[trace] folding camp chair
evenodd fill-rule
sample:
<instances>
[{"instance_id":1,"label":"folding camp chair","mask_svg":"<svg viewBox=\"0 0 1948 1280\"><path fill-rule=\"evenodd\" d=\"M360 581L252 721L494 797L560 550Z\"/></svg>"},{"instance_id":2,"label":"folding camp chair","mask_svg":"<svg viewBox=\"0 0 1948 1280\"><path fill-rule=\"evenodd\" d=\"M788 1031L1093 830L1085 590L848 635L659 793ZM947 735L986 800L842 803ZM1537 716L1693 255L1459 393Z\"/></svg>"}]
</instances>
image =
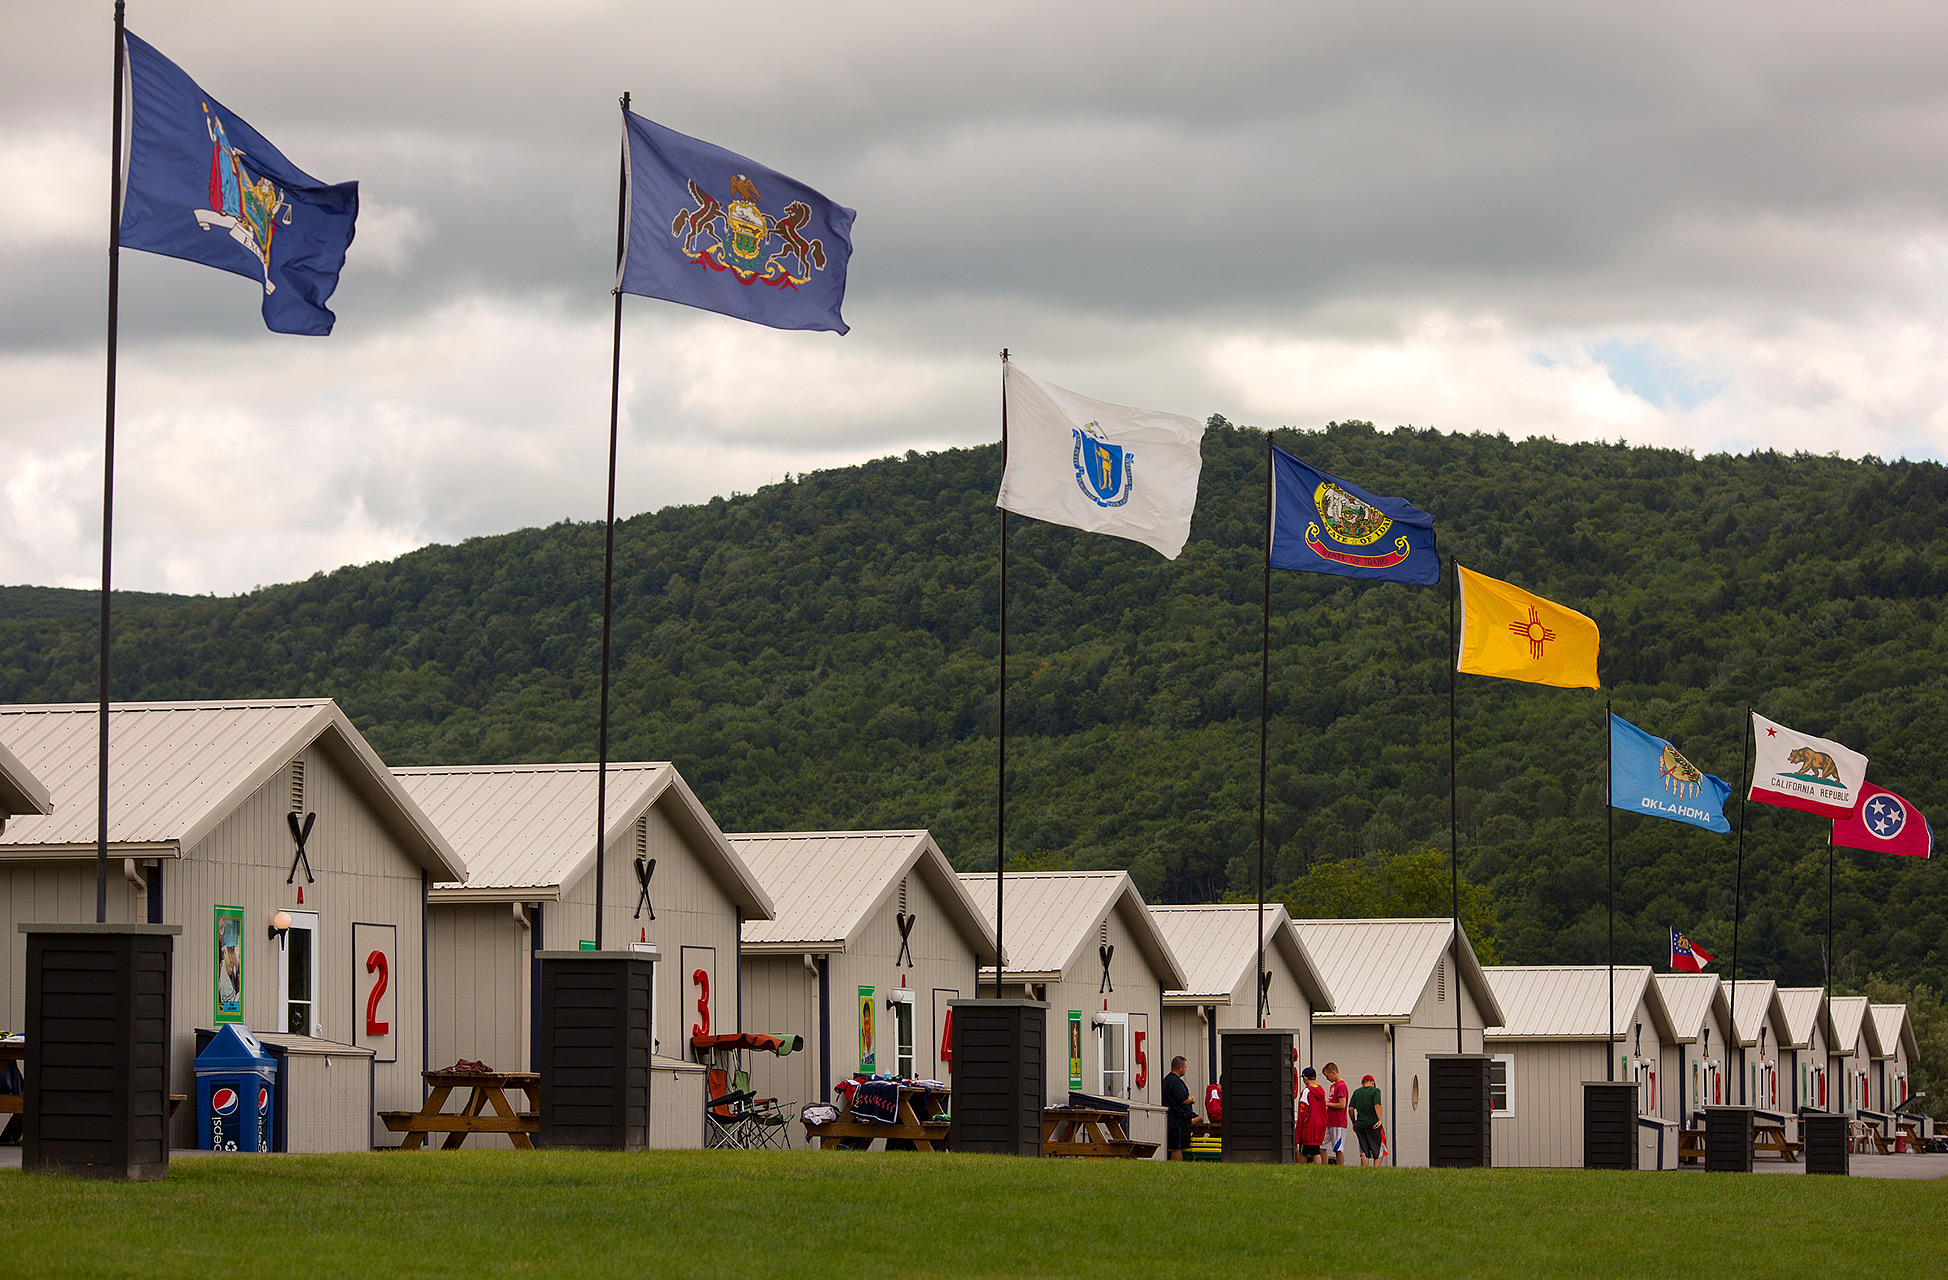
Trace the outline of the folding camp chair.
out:
<instances>
[{"instance_id":1,"label":"folding camp chair","mask_svg":"<svg viewBox=\"0 0 1948 1280\"><path fill-rule=\"evenodd\" d=\"M752 1098L746 1076L744 1089L740 1090L731 1087L726 1069L713 1067L707 1070L707 1098L705 1114L705 1149L748 1149L744 1136L747 1123L746 1109Z\"/></svg>"},{"instance_id":2,"label":"folding camp chair","mask_svg":"<svg viewBox=\"0 0 1948 1280\"><path fill-rule=\"evenodd\" d=\"M797 1106L781 1104L778 1098L756 1098L748 1072L742 1065L745 1052L768 1052L783 1056L802 1048L802 1038L796 1035L776 1036L753 1033L693 1035L691 1045L700 1063L714 1060L707 1073L706 1147L738 1149L787 1148L788 1128Z\"/></svg>"},{"instance_id":3,"label":"folding camp chair","mask_svg":"<svg viewBox=\"0 0 1948 1280\"><path fill-rule=\"evenodd\" d=\"M738 1070L733 1077L734 1091L747 1095L742 1114L743 1127L740 1133L744 1149L773 1148L783 1150L788 1148L788 1127L793 1117L793 1107L781 1104L777 1098L758 1098L752 1095L748 1071Z\"/></svg>"}]
</instances>

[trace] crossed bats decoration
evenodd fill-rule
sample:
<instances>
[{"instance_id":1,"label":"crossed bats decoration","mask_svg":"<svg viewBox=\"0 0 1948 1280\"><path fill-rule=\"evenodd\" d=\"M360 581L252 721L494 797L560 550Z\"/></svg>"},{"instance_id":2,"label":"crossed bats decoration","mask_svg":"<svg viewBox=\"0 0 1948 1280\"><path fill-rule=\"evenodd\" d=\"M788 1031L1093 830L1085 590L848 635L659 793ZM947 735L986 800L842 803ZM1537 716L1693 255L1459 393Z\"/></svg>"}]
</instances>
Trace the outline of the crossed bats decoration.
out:
<instances>
[{"instance_id":1,"label":"crossed bats decoration","mask_svg":"<svg viewBox=\"0 0 1948 1280\"><path fill-rule=\"evenodd\" d=\"M1106 992L1113 993L1114 989L1110 974L1110 966L1115 948L1113 944L1105 944L1099 947L1099 955L1102 966L1102 979L1099 985L1099 994Z\"/></svg>"},{"instance_id":2,"label":"crossed bats decoration","mask_svg":"<svg viewBox=\"0 0 1948 1280\"><path fill-rule=\"evenodd\" d=\"M645 908L649 910L649 919L653 922L656 918L649 894L649 883L656 867L656 858L646 859L638 856L634 861L634 866L640 887L640 894L634 917L640 919Z\"/></svg>"},{"instance_id":3,"label":"crossed bats decoration","mask_svg":"<svg viewBox=\"0 0 1948 1280\"><path fill-rule=\"evenodd\" d=\"M298 866L302 863L306 872L307 883L315 883L315 878L309 863L306 848L306 843L316 821L316 812L306 813L300 825L299 814L292 812L287 814L287 821L296 846L294 857L287 880L287 885L294 882Z\"/></svg>"},{"instance_id":4,"label":"crossed bats decoration","mask_svg":"<svg viewBox=\"0 0 1948 1280\"><path fill-rule=\"evenodd\" d=\"M910 934L917 920L917 914L907 914L903 912L896 914L896 922L901 940L900 948L895 965L907 965L913 963L910 950Z\"/></svg>"}]
</instances>

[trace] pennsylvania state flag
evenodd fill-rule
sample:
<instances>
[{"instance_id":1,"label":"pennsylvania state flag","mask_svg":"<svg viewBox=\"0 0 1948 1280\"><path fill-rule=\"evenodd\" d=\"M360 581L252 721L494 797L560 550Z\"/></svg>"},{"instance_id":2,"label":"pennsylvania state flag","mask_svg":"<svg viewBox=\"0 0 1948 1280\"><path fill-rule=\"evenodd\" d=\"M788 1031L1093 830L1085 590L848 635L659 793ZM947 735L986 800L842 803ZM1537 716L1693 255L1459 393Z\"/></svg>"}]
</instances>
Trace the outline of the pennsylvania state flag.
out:
<instances>
[{"instance_id":1,"label":"pennsylvania state flag","mask_svg":"<svg viewBox=\"0 0 1948 1280\"><path fill-rule=\"evenodd\" d=\"M1700 772L1668 742L1610 714L1611 807L1685 823L1726 835L1732 828L1722 812L1732 790L1721 778Z\"/></svg>"},{"instance_id":2,"label":"pennsylvania state flag","mask_svg":"<svg viewBox=\"0 0 1948 1280\"><path fill-rule=\"evenodd\" d=\"M1584 615L1505 582L1488 577L1457 565L1461 615L1456 671L1562 687L1600 687L1596 668L1600 637L1595 623Z\"/></svg>"},{"instance_id":3,"label":"pennsylvania state flag","mask_svg":"<svg viewBox=\"0 0 1948 1280\"><path fill-rule=\"evenodd\" d=\"M120 223L121 246L201 263L250 278L263 286L262 316L272 331L319 336L330 334L336 318L325 304L334 291L353 235L358 208L357 183L323 184L295 167L259 133L199 87L185 72L136 35L124 32L132 119Z\"/></svg>"},{"instance_id":4,"label":"pennsylvania state flag","mask_svg":"<svg viewBox=\"0 0 1948 1280\"><path fill-rule=\"evenodd\" d=\"M1401 498L1380 496L1315 469L1274 445L1271 454L1273 496L1269 562L1273 568L1334 574L1348 577L1430 585L1439 581L1440 568L1432 516Z\"/></svg>"},{"instance_id":5,"label":"pennsylvania state flag","mask_svg":"<svg viewBox=\"0 0 1948 1280\"><path fill-rule=\"evenodd\" d=\"M660 298L782 329L849 332L841 315L855 213L799 182L737 154L626 112L627 236L617 287L623 292Z\"/></svg>"}]
</instances>

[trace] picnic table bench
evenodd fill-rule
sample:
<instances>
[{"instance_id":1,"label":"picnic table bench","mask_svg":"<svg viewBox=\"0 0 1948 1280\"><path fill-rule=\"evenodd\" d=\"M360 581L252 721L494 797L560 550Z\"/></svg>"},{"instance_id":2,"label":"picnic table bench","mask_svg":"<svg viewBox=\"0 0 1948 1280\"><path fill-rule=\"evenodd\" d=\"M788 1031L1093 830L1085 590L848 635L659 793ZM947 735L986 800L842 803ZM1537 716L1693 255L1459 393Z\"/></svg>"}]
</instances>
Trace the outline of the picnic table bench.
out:
<instances>
[{"instance_id":1,"label":"picnic table bench","mask_svg":"<svg viewBox=\"0 0 1948 1280\"><path fill-rule=\"evenodd\" d=\"M1064 1106L1045 1108L1043 1114L1042 1147L1044 1156L1145 1159L1154 1156L1158 1144L1132 1141L1127 1134L1127 1114L1119 1111L1085 1107Z\"/></svg>"},{"instance_id":2,"label":"picnic table bench","mask_svg":"<svg viewBox=\"0 0 1948 1280\"><path fill-rule=\"evenodd\" d=\"M913 1151L946 1151L950 1121L936 1115L952 1096L949 1089L901 1082L896 1118L893 1124L852 1118L852 1095L844 1096L837 1118L820 1123L805 1122L807 1141L816 1141L820 1150L848 1149L867 1150L873 1140L886 1139L891 1150L893 1141L911 1141ZM917 1098L927 1113L924 1120L913 1105Z\"/></svg>"},{"instance_id":3,"label":"picnic table bench","mask_svg":"<svg viewBox=\"0 0 1948 1280\"><path fill-rule=\"evenodd\" d=\"M1761 1151L1769 1151L1777 1154L1786 1163L1797 1163L1801 1144L1789 1141L1786 1137L1783 1118L1761 1113L1755 1115L1753 1122L1753 1143L1754 1155Z\"/></svg>"},{"instance_id":4,"label":"picnic table bench","mask_svg":"<svg viewBox=\"0 0 1948 1280\"><path fill-rule=\"evenodd\" d=\"M529 1135L538 1132L539 1073L527 1072L475 1072L427 1071L422 1074L431 1091L418 1111L382 1111L378 1115L390 1132L405 1133L400 1150L418 1150L429 1133L446 1133L441 1150L457 1150L471 1133L504 1133L518 1149L533 1149ZM473 1091L465 1106L457 1113L445 1113L442 1108L455 1088L469 1088ZM526 1096L528 1110L516 1112L507 1100L506 1089L517 1088Z\"/></svg>"}]
</instances>

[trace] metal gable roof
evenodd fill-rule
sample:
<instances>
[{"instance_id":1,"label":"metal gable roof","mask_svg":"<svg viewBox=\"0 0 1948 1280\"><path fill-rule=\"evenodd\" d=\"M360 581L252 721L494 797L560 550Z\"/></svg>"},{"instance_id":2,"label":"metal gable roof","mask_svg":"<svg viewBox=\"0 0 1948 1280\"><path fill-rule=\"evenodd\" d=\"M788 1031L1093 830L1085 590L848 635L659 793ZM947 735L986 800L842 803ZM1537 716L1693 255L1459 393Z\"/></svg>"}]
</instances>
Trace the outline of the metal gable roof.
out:
<instances>
[{"instance_id":1,"label":"metal gable roof","mask_svg":"<svg viewBox=\"0 0 1948 1280\"><path fill-rule=\"evenodd\" d=\"M1227 1003L1241 984L1248 986L1257 959L1256 904L1210 904L1202 905L1156 905L1149 908L1161 934L1186 971L1186 987L1165 992L1165 999L1190 998L1199 1003ZM1267 903L1265 909L1265 947L1283 947L1315 1012L1331 1011L1332 997L1282 904Z\"/></svg>"},{"instance_id":2,"label":"metal gable roof","mask_svg":"<svg viewBox=\"0 0 1948 1280\"><path fill-rule=\"evenodd\" d=\"M1904 1045L1911 1062L1918 1052L1906 1004L1874 1004L1869 1006L1869 1014L1881 1052L1879 1056L1891 1058L1898 1052L1897 1046Z\"/></svg>"},{"instance_id":3,"label":"metal gable roof","mask_svg":"<svg viewBox=\"0 0 1948 1280\"><path fill-rule=\"evenodd\" d=\"M1487 1032L1488 1039L1603 1039L1610 1012L1612 990L1606 965L1570 966L1496 966L1483 969L1504 1013L1502 1025ZM1641 1004L1648 1009L1660 1038L1673 1038L1675 1029L1649 966L1616 966L1614 988L1615 1023L1610 1035L1628 1037Z\"/></svg>"},{"instance_id":4,"label":"metal gable roof","mask_svg":"<svg viewBox=\"0 0 1948 1280\"><path fill-rule=\"evenodd\" d=\"M1658 988L1672 1019L1675 1040L1686 1043L1696 1043L1714 1006L1722 1017L1728 1017L1723 981L1716 974L1694 973L1660 973L1655 976Z\"/></svg>"},{"instance_id":5,"label":"metal gable roof","mask_svg":"<svg viewBox=\"0 0 1948 1280\"><path fill-rule=\"evenodd\" d=\"M980 962L993 962L995 948L994 935L926 829L888 831L741 833L728 838L777 904L775 919L744 922L741 942L748 951L846 951L860 930L884 904L902 878L917 872L931 889Z\"/></svg>"},{"instance_id":6,"label":"metal gable roof","mask_svg":"<svg viewBox=\"0 0 1948 1280\"><path fill-rule=\"evenodd\" d=\"M1824 1001L1824 992L1821 987L1778 989L1777 996L1784 1015L1788 1043L1783 1047L1797 1049L1809 1048L1812 1037L1819 1023Z\"/></svg>"},{"instance_id":7,"label":"metal gable roof","mask_svg":"<svg viewBox=\"0 0 1948 1280\"><path fill-rule=\"evenodd\" d=\"M523 890L533 890L552 898L594 867L598 767L592 763L402 768L393 771L401 785L466 854L470 871L464 882L446 882L434 889L435 900L502 899ZM773 908L767 894L670 763L626 762L607 765L606 844L610 852L629 849L630 828L650 806L666 802L673 824L690 837L691 846L727 896L745 912L769 917Z\"/></svg>"},{"instance_id":8,"label":"metal gable roof","mask_svg":"<svg viewBox=\"0 0 1948 1280\"><path fill-rule=\"evenodd\" d=\"M465 876L465 862L404 791L337 705L330 699L263 700L111 704L108 837L112 844L191 848L304 748L318 742L416 861L442 879ZM55 803L47 816L17 815L0 836L0 857L76 857L92 853L97 839L98 709L95 704L0 706L0 740L46 784Z\"/></svg>"},{"instance_id":9,"label":"metal gable roof","mask_svg":"<svg viewBox=\"0 0 1948 1280\"><path fill-rule=\"evenodd\" d=\"M1878 1040L1873 1034L1874 1028L1868 1017L1868 1001L1866 997L1850 996L1834 996L1829 1003L1834 1040L1833 1051L1839 1054L1848 1055L1855 1053L1863 1034L1869 1036L1868 1057L1877 1056Z\"/></svg>"},{"instance_id":10,"label":"metal gable roof","mask_svg":"<svg viewBox=\"0 0 1948 1280\"><path fill-rule=\"evenodd\" d=\"M1727 985L1733 988L1728 995L1730 1011L1736 1022L1735 1034L1742 1045L1757 1045L1761 1028L1770 1019L1776 1027L1785 1026L1786 1020L1778 999L1778 990L1773 980L1746 980Z\"/></svg>"},{"instance_id":11,"label":"metal gable roof","mask_svg":"<svg viewBox=\"0 0 1948 1280\"><path fill-rule=\"evenodd\" d=\"M1180 989L1186 980L1183 969L1129 875L1123 871L1016 872L1006 876L1006 915L1004 920L1007 975L1060 975L1081 955L1111 911L1117 911L1147 957L1164 990ZM963 873L958 877L989 924L995 917L995 876L991 873Z\"/></svg>"},{"instance_id":12,"label":"metal gable roof","mask_svg":"<svg viewBox=\"0 0 1948 1280\"><path fill-rule=\"evenodd\" d=\"M1309 954L1313 957L1335 999L1334 1013L1323 1017L1351 1020L1405 1021L1410 1017L1436 966L1449 951L1454 937L1453 920L1446 918L1389 918L1350 920L1295 920L1295 927ZM1500 1025L1503 1014L1463 929L1461 936L1462 976L1468 981L1488 1027Z\"/></svg>"},{"instance_id":13,"label":"metal gable roof","mask_svg":"<svg viewBox=\"0 0 1948 1280\"><path fill-rule=\"evenodd\" d=\"M0 828L13 815L46 815L52 812L52 797L46 786L4 745L0 745Z\"/></svg>"}]
</instances>

